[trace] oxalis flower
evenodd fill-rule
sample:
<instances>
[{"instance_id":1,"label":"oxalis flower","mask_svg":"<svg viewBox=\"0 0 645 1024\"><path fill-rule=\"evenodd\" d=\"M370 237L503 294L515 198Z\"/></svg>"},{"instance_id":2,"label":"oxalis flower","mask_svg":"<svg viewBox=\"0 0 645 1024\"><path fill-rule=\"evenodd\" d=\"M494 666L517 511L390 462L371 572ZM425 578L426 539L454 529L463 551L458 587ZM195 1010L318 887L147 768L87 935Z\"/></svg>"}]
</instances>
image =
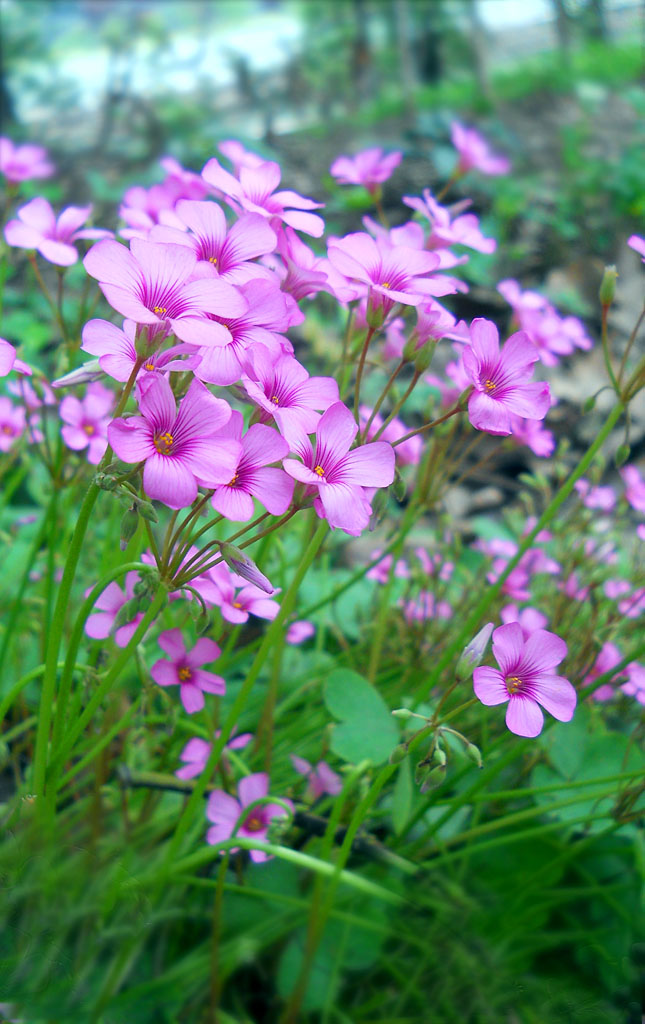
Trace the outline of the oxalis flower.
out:
<instances>
[{"instance_id":1,"label":"oxalis flower","mask_svg":"<svg viewBox=\"0 0 645 1024\"><path fill-rule=\"evenodd\" d=\"M468 408L470 422L477 429L498 435L512 434L512 414L532 420L542 420L551 406L551 401L548 383L529 381L533 373L533 364L539 359L538 354L528 335L522 331L513 334L500 350L498 330L493 323L478 317L471 323L471 344L463 349L462 360L465 371L475 388L469 399Z\"/></svg>"},{"instance_id":2,"label":"oxalis flower","mask_svg":"<svg viewBox=\"0 0 645 1024\"><path fill-rule=\"evenodd\" d=\"M559 721L566 722L572 719L577 701L577 694L571 683L564 677L554 674L553 670L567 654L567 645L560 637L546 630L538 629L525 640L521 625L516 621L497 628L493 633L493 652L500 669L485 666L474 669L473 680L475 694L483 704L490 706L508 702L506 724L510 731L521 736L533 738L541 732L543 725L543 716L540 705Z\"/></svg>"},{"instance_id":3,"label":"oxalis flower","mask_svg":"<svg viewBox=\"0 0 645 1024\"><path fill-rule=\"evenodd\" d=\"M209 797L206 813L208 820L213 823L207 834L207 844L216 845L224 841L232 836L236 824L246 807L268 795L269 779L267 773L255 773L241 779L238 784L238 800L221 790L214 790ZM269 827L274 818L285 818L287 813L284 807L278 804L263 803L256 806L243 817L236 834L242 837L265 841ZM260 850L250 850L250 859L257 863L265 862L270 856ZM292 801L284 800L286 804L292 808ZM232 848L231 853L237 852Z\"/></svg>"},{"instance_id":4,"label":"oxalis flower","mask_svg":"<svg viewBox=\"0 0 645 1024\"><path fill-rule=\"evenodd\" d=\"M204 637L200 638L191 650L186 650L180 629L172 629L162 633L158 639L159 644L171 660L159 659L150 669L152 677L158 685L165 686L179 685L181 702L189 714L201 710L204 706L204 692L220 695L225 694L226 684L223 678L203 669L202 666L219 658L220 649L214 641Z\"/></svg>"},{"instance_id":5,"label":"oxalis flower","mask_svg":"<svg viewBox=\"0 0 645 1024\"><path fill-rule=\"evenodd\" d=\"M318 493L314 506L319 516L327 519L332 528L338 528L356 536L368 525L372 507L363 488L378 488L390 486L394 477L394 451L390 443L378 441L349 450L359 429L351 413L341 402L336 402L322 415L316 431L316 447L314 452L307 437L294 445L294 450L302 457L302 463L287 458L283 463L287 473L304 484L317 489Z\"/></svg>"},{"instance_id":6,"label":"oxalis flower","mask_svg":"<svg viewBox=\"0 0 645 1024\"><path fill-rule=\"evenodd\" d=\"M230 406L223 400L214 398L200 382L193 381L177 412L173 391L164 376L151 374L139 391L139 405L142 415L114 420L108 427L108 440L118 458L127 463L145 462L143 477L144 489L150 498L157 499L176 510L190 505L197 495L198 484L211 488L228 483L233 476L242 453L241 445L231 438L218 439L214 436L231 416Z\"/></svg>"}]
</instances>

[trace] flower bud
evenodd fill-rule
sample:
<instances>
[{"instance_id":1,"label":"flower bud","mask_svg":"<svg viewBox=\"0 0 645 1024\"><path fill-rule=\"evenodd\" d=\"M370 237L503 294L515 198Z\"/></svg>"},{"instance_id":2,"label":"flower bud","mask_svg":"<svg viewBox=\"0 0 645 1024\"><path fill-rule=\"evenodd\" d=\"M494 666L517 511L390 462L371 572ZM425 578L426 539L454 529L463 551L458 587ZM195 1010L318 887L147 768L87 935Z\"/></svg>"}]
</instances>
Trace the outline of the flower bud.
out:
<instances>
[{"instance_id":1,"label":"flower bud","mask_svg":"<svg viewBox=\"0 0 645 1024\"><path fill-rule=\"evenodd\" d=\"M464 649L460 657L456 667L455 674L458 680L465 681L471 677L475 668L479 665L484 656L492 632L494 627L494 623L487 623L476 635Z\"/></svg>"},{"instance_id":2,"label":"flower bud","mask_svg":"<svg viewBox=\"0 0 645 1024\"><path fill-rule=\"evenodd\" d=\"M616 467L620 468L629 460L631 451L630 445L626 443L622 443L615 452L614 460Z\"/></svg>"},{"instance_id":3,"label":"flower bud","mask_svg":"<svg viewBox=\"0 0 645 1024\"><path fill-rule=\"evenodd\" d=\"M274 593L274 589L271 583L261 572L255 563L239 548L226 542L220 542L219 546L223 559L231 569L243 578L268 594Z\"/></svg>"},{"instance_id":4,"label":"flower bud","mask_svg":"<svg viewBox=\"0 0 645 1024\"><path fill-rule=\"evenodd\" d=\"M476 764L479 769L483 768L483 762L481 753L478 747L472 743L468 743L465 749L466 756Z\"/></svg>"},{"instance_id":5,"label":"flower bud","mask_svg":"<svg viewBox=\"0 0 645 1024\"><path fill-rule=\"evenodd\" d=\"M416 767L415 771L414 780L416 785L422 786L431 771L429 764L425 761L420 761Z\"/></svg>"},{"instance_id":6,"label":"flower bud","mask_svg":"<svg viewBox=\"0 0 645 1024\"><path fill-rule=\"evenodd\" d=\"M99 359L89 361L78 368L53 381L51 386L55 388L71 386L96 381L105 376L104 372L99 365Z\"/></svg>"},{"instance_id":7,"label":"flower bud","mask_svg":"<svg viewBox=\"0 0 645 1024\"><path fill-rule=\"evenodd\" d=\"M376 493L372 499L371 504L372 511L368 525L368 530L371 532L376 529L384 517L387 507L388 496L387 492L387 488L380 488Z\"/></svg>"},{"instance_id":8,"label":"flower bud","mask_svg":"<svg viewBox=\"0 0 645 1024\"><path fill-rule=\"evenodd\" d=\"M417 347L419 344L418 332L415 330L412 334L406 341L403 348L402 357L406 362L413 362L417 354Z\"/></svg>"},{"instance_id":9,"label":"flower bud","mask_svg":"<svg viewBox=\"0 0 645 1024\"><path fill-rule=\"evenodd\" d=\"M127 548L128 544L135 534L137 530L139 522L139 518L136 505L132 505L132 507L128 508L121 519L120 530L120 548L122 552Z\"/></svg>"},{"instance_id":10,"label":"flower bud","mask_svg":"<svg viewBox=\"0 0 645 1024\"><path fill-rule=\"evenodd\" d=\"M150 522L157 523L158 521L158 516L156 511L151 502L137 498L134 504L139 515L143 518Z\"/></svg>"},{"instance_id":11,"label":"flower bud","mask_svg":"<svg viewBox=\"0 0 645 1024\"><path fill-rule=\"evenodd\" d=\"M445 766L447 762L447 756L445 750L438 746L434 749L433 758L434 762L440 766Z\"/></svg>"},{"instance_id":12,"label":"flower bud","mask_svg":"<svg viewBox=\"0 0 645 1024\"><path fill-rule=\"evenodd\" d=\"M141 601L141 597L135 597L130 600L125 602L118 611L111 628L110 635L114 635L115 631L122 626L131 623L136 617L139 612Z\"/></svg>"},{"instance_id":13,"label":"flower bud","mask_svg":"<svg viewBox=\"0 0 645 1024\"><path fill-rule=\"evenodd\" d=\"M398 468L395 465L395 471L394 480L392 486L392 491L396 500L400 503L405 499L407 489L406 484Z\"/></svg>"},{"instance_id":14,"label":"flower bud","mask_svg":"<svg viewBox=\"0 0 645 1024\"><path fill-rule=\"evenodd\" d=\"M414 713L407 708L399 708L391 711L391 715L403 721L407 721L412 717Z\"/></svg>"},{"instance_id":15,"label":"flower bud","mask_svg":"<svg viewBox=\"0 0 645 1024\"><path fill-rule=\"evenodd\" d=\"M406 744L398 744L392 751L389 757L389 762L392 766L398 764L405 760L409 752Z\"/></svg>"},{"instance_id":16,"label":"flower bud","mask_svg":"<svg viewBox=\"0 0 645 1024\"><path fill-rule=\"evenodd\" d=\"M100 489L107 491L112 491L116 489L118 483L116 477L104 472L100 472L95 475L94 482Z\"/></svg>"},{"instance_id":17,"label":"flower bud","mask_svg":"<svg viewBox=\"0 0 645 1024\"><path fill-rule=\"evenodd\" d=\"M615 285L618 275L617 270L615 265L610 265L605 267L603 276L599 290L599 298L602 306L606 308L613 304L615 293Z\"/></svg>"},{"instance_id":18,"label":"flower bud","mask_svg":"<svg viewBox=\"0 0 645 1024\"><path fill-rule=\"evenodd\" d=\"M420 792L424 793L433 788L440 786L445 780L447 770L445 765L438 765L429 771L425 778L422 782L420 788Z\"/></svg>"},{"instance_id":19,"label":"flower bud","mask_svg":"<svg viewBox=\"0 0 645 1024\"><path fill-rule=\"evenodd\" d=\"M583 414L587 414L593 410L595 406L597 398L597 393L585 399L582 405L581 410Z\"/></svg>"},{"instance_id":20,"label":"flower bud","mask_svg":"<svg viewBox=\"0 0 645 1024\"><path fill-rule=\"evenodd\" d=\"M427 371L431 364L436 347L436 341L427 341L418 352L414 361L415 372L421 374Z\"/></svg>"}]
</instances>

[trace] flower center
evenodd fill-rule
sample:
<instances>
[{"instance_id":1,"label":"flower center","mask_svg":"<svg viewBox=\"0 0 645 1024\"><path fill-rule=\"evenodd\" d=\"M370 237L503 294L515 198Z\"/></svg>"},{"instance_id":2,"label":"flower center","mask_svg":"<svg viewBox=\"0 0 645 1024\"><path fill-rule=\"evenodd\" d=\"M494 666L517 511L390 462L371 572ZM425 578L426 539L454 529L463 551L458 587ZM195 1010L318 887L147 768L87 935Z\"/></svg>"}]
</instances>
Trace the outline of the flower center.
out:
<instances>
[{"instance_id":1,"label":"flower center","mask_svg":"<svg viewBox=\"0 0 645 1024\"><path fill-rule=\"evenodd\" d=\"M390 289L392 287L391 286L390 282L386 281L382 283L382 287L386 289Z\"/></svg>"},{"instance_id":2,"label":"flower center","mask_svg":"<svg viewBox=\"0 0 645 1024\"><path fill-rule=\"evenodd\" d=\"M485 390L489 393L495 390L497 386L496 382L490 379L485 380L484 387L485 385Z\"/></svg>"},{"instance_id":3,"label":"flower center","mask_svg":"<svg viewBox=\"0 0 645 1024\"><path fill-rule=\"evenodd\" d=\"M240 609L242 608L242 603L238 601L234 601L233 603L233 607Z\"/></svg>"},{"instance_id":4,"label":"flower center","mask_svg":"<svg viewBox=\"0 0 645 1024\"><path fill-rule=\"evenodd\" d=\"M88 423L83 426L83 429L85 433L89 436L93 436L95 433L95 427L91 424Z\"/></svg>"},{"instance_id":5,"label":"flower center","mask_svg":"<svg viewBox=\"0 0 645 1024\"><path fill-rule=\"evenodd\" d=\"M239 477L239 473L235 473L231 480L229 482L228 486L235 486Z\"/></svg>"},{"instance_id":6,"label":"flower center","mask_svg":"<svg viewBox=\"0 0 645 1024\"><path fill-rule=\"evenodd\" d=\"M250 816L245 822L245 830L252 832L258 832L262 830L264 826L260 818L256 812L253 812Z\"/></svg>"},{"instance_id":7,"label":"flower center","mask_svg":"<svg viewBox=\"0 0 645 1024\"><path fill-rule=\"evenodd\" d=\"M168 312L167 307L155 306L154 305L153 312L158 315L165 314Z\"/></svg>"},{"instance_id":8,"label":"flower center","mask_svg":"<svg viewBox=\"0 0 645 1024\"><path fill-rule=\"evenodd\" d=\"M154 443L157 450L160 454L167 455L171 453L174 440L173 436L170 432L166 432L155 437Z\"/></svg>"},{"instance_id":9,"label":"flower center","mask_svg":"<svg viewBox=\"0 0 645 1024\"><path fill-rule=\"evenodd\" d=\"M218 258L215 256L211 256L208 261L215 265L218 263Z\"/></svg>"},{"instance_id":10,"label":"flower center","mask_svg":"<svg viewBox=\"0 0 645 1024\"><path fill-rule=\"evenodd\" d=\"M152 362L148 362L144 364L144 369L147 371L154 371L156 368L154 363Z\"/></svg>"},{"instance_id":11,"label":"flower center","mask_svg":"<svg viewBox=\"0 0 645 1024\"><path fill-rule=\"evenodd\" d=\"M314 466L314 471L319 477L323 477L325 472L323 467L319 465L318 464L315 468Z\"/></svg>"},{"instance_id":12,"label":"flower center","mask_svg":"<svg viewBox=\"0 0 645 1024\"><path fill-rule=\"evenodd\" d=\"M271 398L271 402L273 402L276 406L279 405L279 400L277 396L275 395Z\"/></svg>"},{"instance_id":13,"label":"flower center","mask_svg":"<svg viewBox=\"0 0 645 1024\"><path fill-rule=\"evenodd\" d=\"M522 681L519 677L515 676L508 676L505 681L509 695L514 695L521 691L522 687Z\"/></svg>"},{"instance_id":14,"label":"flower center","mask_svg":"<svg viewBox=\"0 0 645 1024\"><path fill-rule=\"evenodd\" d=\"M8 436L14 435L13 434L13 430L11 426L7 424L3 424L1 430L2 433Z\"/></svg>"},{"instance_id":15,"label":"flower center","mask_svg":"<svg viewBox=\"0 0 645 1024\"><path fill-rule=\"evenodd\" d=\"M191 681L192 677L192 673L190 669L186 667L179 668L178 675L179 679L183 682Z\"/></svg>"}]
</instances>

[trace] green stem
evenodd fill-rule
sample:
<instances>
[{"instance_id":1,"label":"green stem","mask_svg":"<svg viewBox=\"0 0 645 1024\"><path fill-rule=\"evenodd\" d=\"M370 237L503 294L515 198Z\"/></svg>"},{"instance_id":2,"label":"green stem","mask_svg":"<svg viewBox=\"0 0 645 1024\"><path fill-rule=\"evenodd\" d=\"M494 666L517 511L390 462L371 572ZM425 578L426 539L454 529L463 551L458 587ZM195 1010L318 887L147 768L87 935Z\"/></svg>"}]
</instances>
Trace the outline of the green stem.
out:
<instances>
[{"instance_id":1,"label":"green stem","mask_svg":"<svg viewBox=\"0 0 645 1024\"><path fill-rule=\"evenodd\" d=\"M375 327L369 327L361 350L358 367L355 385L354 406L354 418L358 421L358 411L360 403L360 390L366 357L370 342L375 333Z\"/></svg>"}]
</instances>

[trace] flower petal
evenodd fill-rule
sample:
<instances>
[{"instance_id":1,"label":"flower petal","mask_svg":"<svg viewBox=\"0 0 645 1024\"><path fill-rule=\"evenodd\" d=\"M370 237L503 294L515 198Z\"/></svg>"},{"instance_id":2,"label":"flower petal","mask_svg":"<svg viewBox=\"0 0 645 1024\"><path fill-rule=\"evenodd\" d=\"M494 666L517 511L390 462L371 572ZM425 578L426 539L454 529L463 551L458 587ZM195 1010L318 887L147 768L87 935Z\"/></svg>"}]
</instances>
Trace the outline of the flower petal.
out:
<instances>
[{"instance_id":1,"label":"flower petal","mask_svg":"<svg viewBox=\"0 0 645 1024\"><path fill-rule=\"evenodd\" d=\"M518 735L529 738L534 738L541 732L544 720L542 712L536 702L531 698L518 694L510 697L506 715L506 724L510 731Z\"/></svg>"}]
</instances>

